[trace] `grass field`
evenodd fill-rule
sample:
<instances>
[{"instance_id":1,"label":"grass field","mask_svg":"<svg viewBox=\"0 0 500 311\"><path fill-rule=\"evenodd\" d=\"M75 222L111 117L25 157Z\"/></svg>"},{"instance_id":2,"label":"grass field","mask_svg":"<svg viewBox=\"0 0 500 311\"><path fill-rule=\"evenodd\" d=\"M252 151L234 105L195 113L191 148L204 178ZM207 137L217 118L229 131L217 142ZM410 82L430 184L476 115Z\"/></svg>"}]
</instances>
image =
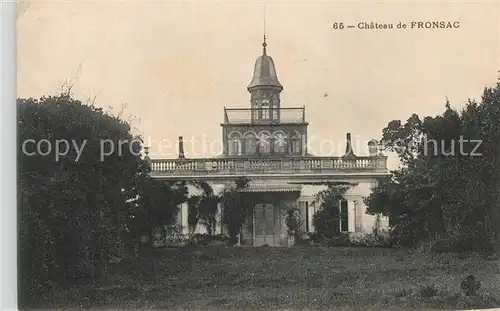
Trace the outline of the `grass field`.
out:
<instances>
[{"instance_id":1,"label":"grass field","mask_svg":"<svg viewBox=\"0 0 500 311\"><path fill-rule=\"evenodd\" d=\"M334 248L312 247L268 248L185 247L159 250L148 256L137 260L134 264L123 264L108 271L102 279L84 282L54 295L49 308L73 308L77 307L103 309L162 309L175 310L264 309L393 310L414 310L484 308L500 307L500 265L498 261L487 261L478 257L462 259L449 255L425 255L380 248ZM468 274L473 274L483 283L478 296L471 298L461 294L460 283ZM432 287L436 290L429 289L422 291L423 287Z\"/></svg>"}]
</instances>

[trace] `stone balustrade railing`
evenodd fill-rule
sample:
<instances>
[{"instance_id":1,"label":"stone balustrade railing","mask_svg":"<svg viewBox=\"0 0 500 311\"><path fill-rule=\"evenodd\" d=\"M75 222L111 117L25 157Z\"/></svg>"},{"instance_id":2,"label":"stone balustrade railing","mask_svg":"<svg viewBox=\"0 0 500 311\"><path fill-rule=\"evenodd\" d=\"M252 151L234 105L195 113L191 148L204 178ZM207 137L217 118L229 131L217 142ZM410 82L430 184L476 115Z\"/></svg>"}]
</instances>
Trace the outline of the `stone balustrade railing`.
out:
<instances>
[{"instance_id":1,"label":"stone balustrade railing","mask_svg":"<svg viewBox=\"0 0 500 311\"><path fill-rule=\"evenodd\" d=\"M387 158L384 156L373 156L371 157L355 157L351 158L335 157L311 157L266 159L238 158L212 158L190 159L154 159L150 160L151 168L153 174L170 175L196 175L219 174L233 174L250 173L254 174L265 173L265 174L308 173L363 172L383 172L387 171Z\"/></svg>"}]
</instances>

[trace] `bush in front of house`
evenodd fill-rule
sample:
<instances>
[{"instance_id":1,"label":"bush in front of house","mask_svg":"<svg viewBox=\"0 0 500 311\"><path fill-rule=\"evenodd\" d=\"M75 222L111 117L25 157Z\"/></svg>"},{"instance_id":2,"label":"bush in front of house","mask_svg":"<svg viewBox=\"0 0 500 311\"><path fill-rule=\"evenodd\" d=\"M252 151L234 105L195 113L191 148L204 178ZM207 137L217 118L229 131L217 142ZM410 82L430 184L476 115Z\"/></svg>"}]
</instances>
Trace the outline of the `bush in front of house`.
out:
<instances>
[{"instance_id":1,"label":"bush in front of house","mask_svg":"<svg viewBox=\"0 0 500 311\"><path fill-rule=\"evenodd\" d=\"M302 240L302 245L306 244L311 245L333 246L342 247L352 246L353 247L392 247L391 241L388 235L384 235L371 233L368 233L356 236L352 235L349 233L343 232L336 236L332 238L325 238L320 234L316 232L312 232L307 234L305 239Z\"/></svg>"},{"instance_id":2,"label":"bush in front of house","mask_svg":"<svg viewBox=\"0 0 500 311\"><path fill-rule=\"evenodd\" d=\"M437 236L427 241L421 242L415 247L421 251L436 253L449 253L464 254L478 253L482 255L491 256L495 254L494 250L489 243L487 238L480 236L464 235L466 236L457 235L453 236L444 236L446 237Z\"/></svg>"},{"instance_id":3,"label":"bush in front of house","mask_svg":"<svg viewBox=\"0 0 500 311\"><path fill-rule=\"evenodd\" d=\"M220 202L223 206L222 221L226 228L228 233L230 245L237 245L238 241L238 237L241 233L242 227L245 222L246 218L251 207L250 198L244 193L240 191L249 185L250 181L248 178L244 177L236 179L234 185L224 189L220 195Z\"/></svg>"},{"instance_id":4,"label":"bush in front of house","mask_svg":"<svg viewBox=\"0 0 500 311\"><path fill-rule=\"evenodd\" d=\"M344 200L344 195L351 185L343 183L337 183L328 185L328 188L319 192L315 195L315 199L312 205L318 208L313 217L313 224L316 232L322 241L330 241L338 238L341 234L340 221L341 217L339 209L339 204L341 200Z\"/></svg>"},{"instance_id":5,"label":"bush in front of house","mask_svg":"<svg viewBox=\"0 0 500 311\"><path fill-rule=\"evenodd\" d=\"M368 234L364 234L359 237L353 238L351 244L352 246L375 247L390 247L394 246L392 244L389 236L375 233L366 233Z\"/></svg>"},{"instance_id":6,"label":"bush in front of house","mask_svg":"<svg viewBox=\"0 0 500 311\"><path fill-rule=\"evenodd\" d=\"M311 245L332 246L354 246L354 245L348 233L339 233L339 235L331 237L326 237L317 232L312 232L307 234L306 233L306 238L301 239L299 244L295 243L295 245Z\"/></svg>"},{"instance_id":7,"label":"bush in front of house","mask_svg":"<svg viewBox=\"0 0 500 311\"><path fill-rule=\"evenodd\" d=\"M226 245L228 244L230 239L226 236L221 234L217 235L201 234L196 234L192 236L188 242L188 244L195 245L205 246L210 245Z\"/></svg>"},{"instance_id":8,"label":"bush in front of house","mask_svg":"<svg viewBox=\"0 0 500 311\"><path fill-rule=\"evenodd\" d=\"M353 241L352 243L351 238L348 233L340 233L339 235L327 240L327 245L336 246L351 246L353 245Z\"/></svg>"},{"instance_id":9,"label":"bush in front of house","mask_svg":"<svg viewBox=\"0 0 500 311\"><path fill-rule=\"evenodd\" d=\"M301 228L304 222L300 218L300 212L298 206L294 206L287 209L285 216L285 222L287 229L287 233L289 237L293 237L294 245L305 245L309 244L305 238L305 234Z\"/></svg>"}]
</instances>

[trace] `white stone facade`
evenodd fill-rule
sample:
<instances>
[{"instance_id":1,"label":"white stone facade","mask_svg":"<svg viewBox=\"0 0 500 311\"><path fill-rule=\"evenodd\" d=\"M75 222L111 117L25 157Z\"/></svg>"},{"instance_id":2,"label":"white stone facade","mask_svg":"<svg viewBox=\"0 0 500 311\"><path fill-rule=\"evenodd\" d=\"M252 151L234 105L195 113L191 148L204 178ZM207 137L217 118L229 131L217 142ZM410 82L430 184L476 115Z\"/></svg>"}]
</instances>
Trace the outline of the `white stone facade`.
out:
<instances>
[{"instance_id":1,"label":"white stone facade","mask_svg":"<svg viewBox=\"0 0 500 311\"><path fill-rule=\"evenodd\" d=\"M366 214L366 206L363 199L370 194L371 188L373 181L360 181L348 190L344 197L347 202L348 213L347 222L347 228L341 228L341 232L347 232L355 236L371 233L376 228L381 231L388 230L388 218L380 216ZM317 208L313 203L315 199L315 195L319 192L326 189L327 185L316 185L302 184L300 192L296 192L292 198L284 201L287 206L296 205L299 207L302 223L302 230L305 232L314 232L313 218ZM275 236L280 236L280 238L274 239L274 243L265 243L272 246L286 246L283 241L288 239L287 232L282 211L277 215L273 214L275 226L271 230L275 231ZM187 203L183 203L180 207L177 220L179 225L183 227L183 233L186 237L189 233L188 222L188 207ZM252 231L256 221L259 222L254 215L253 219L248 219L254 223L248 226L247 239L247 244L254 245L258 244L257 238ZM217 217L217 226L215 234L221 234L224 230L221 221L221 206L219 206ZM216 194L220 193L225 186L223 183L210 183ZM251 182L251 187L261 189L267 187L265 182L261 181L259 182ZM189 195L201 195L202 191L192 186L189 186ZM207 232L203 225L198 224L195 233L204 234ZM268 193L269 197L278 196L286 194L286 191ZM277 181L268 180L267 184L279 187ZM282 206L275 208L275 210L283 210ZM284 190L288 184L282 183ZM267 219L261 219L264 224ZM260 197L261 192L256 195Z\"/></svg>"}]
</instances>

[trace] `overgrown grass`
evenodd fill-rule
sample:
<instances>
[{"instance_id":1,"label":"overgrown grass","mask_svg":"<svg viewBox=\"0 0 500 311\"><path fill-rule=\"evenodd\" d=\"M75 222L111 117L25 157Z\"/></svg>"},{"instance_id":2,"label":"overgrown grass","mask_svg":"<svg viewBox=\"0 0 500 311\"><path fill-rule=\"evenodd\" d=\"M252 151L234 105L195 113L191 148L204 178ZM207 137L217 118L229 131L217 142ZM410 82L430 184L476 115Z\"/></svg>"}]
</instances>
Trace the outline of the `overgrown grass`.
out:
<instances>
[{"instance_id":1,"label":"overgrown grass","mask_svg":"<svg viewBox=\"0 0 500 311\"><path fill-rule=\"evenodd\" d=\"M164 309L168 310L269 309L388 310L489 308L500 307L500 273L498 261L487 261L479 257L462 259L449 255L429 255L379 248L334 248L312 247L273 248L267 247L253 248L191 247L159 250L132 263L123 263L110 269L103 278L96 280L84 280L79 284L54 294L43 307L52 309L80 307L102 309ZM460 283L468 274L473 274L483 283L478 296L470 298L461 293Z\"/></svg>"}]
</instances>

